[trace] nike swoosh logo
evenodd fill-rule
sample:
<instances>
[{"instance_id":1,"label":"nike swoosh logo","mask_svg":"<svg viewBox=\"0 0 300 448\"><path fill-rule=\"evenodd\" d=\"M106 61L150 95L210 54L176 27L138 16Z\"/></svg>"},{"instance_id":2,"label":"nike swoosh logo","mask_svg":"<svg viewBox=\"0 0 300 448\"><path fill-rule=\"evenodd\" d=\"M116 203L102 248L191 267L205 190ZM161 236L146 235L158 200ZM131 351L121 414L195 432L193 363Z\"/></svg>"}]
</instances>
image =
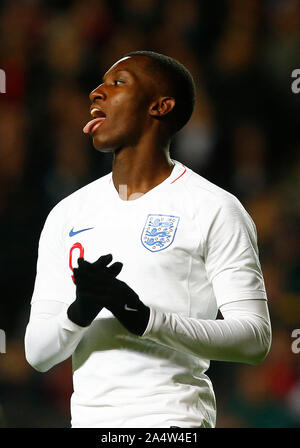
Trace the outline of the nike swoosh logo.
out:
<instances>
[{"instance_id":1,"label":"nike swoosh logo","mask_svg":"<svg viewBox=\"0 0 300 448\"><path fill-rule=\"evenodd\" d=\"M124 306L125 310L130 311L139 311L136 309L134 309L127 306L129 305L125 304L125 308Z\"/></svg>"},{"instance_id":2,"label":"nike swoosh logo","mask_svg":"<svg viewBox=\"0 0 300 448\"><path fill-rule=\"evenodd\" d=\"M79 233L89 230L93 229L93 227L91 228L79 229L81 230L74 231L74 227L70 230L69 235L71 237L72 237L78 234Z\"/></svg>"}]
</instances>

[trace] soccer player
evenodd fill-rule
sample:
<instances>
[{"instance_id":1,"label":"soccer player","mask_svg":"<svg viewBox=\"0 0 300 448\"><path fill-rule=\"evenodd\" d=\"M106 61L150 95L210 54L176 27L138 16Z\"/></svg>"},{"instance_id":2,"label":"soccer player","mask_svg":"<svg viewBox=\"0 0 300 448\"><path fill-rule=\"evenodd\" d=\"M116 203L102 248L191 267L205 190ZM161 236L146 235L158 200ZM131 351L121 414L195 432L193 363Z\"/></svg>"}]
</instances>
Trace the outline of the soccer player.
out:
<instances>
[{"instance_id":1,"label":"soccer player","mask_svg":"<svg viewBox=\"0 0 300 448\"><path fill-rule=\"evenodd\" d=\"M38 371L45 372L72 355L74 391L71 400L72 427L159 428L179 427L186 428L214 427L216 423L216 405L212 384L206 373L211 360L239 362L255 365L263 361L270 349L271 331L265 287L258 256L256 231L254 223L237 198L208 181L177 161L170 158L169 147L172 138L187 122L192 114L195 100L194 81L186 68L172 58L152 52L131 52L118 61L106 72L102 83L90 94L92 119L84 128L98 151L113 153L112 172L78 190L57 204L48 216L40 238L36 280L31 305L31 311L25 337L25 351L28 362ZM224 319L216 319L219 308Z\"/></svg>"}]
</instances>

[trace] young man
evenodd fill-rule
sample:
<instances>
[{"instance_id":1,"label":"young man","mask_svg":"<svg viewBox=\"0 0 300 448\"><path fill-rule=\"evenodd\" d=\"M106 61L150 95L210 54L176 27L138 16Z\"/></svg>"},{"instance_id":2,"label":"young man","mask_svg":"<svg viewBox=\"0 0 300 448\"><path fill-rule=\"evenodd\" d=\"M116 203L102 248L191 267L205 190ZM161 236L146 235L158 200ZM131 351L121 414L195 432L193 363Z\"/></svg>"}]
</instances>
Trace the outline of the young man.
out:
<instances>
[{"instance_id":1,"label":"young man","mask_svg":"<svg viewBox=\"0 0 300 448\"><path fill-rule=\"evenodd\" d=\"M47 218L40 240L36 280L31 305L31 314L25 337L26 360L36 369L43 372L72 355L74 392L71 399L72 427L138 427L151 428L184 427L189 428L214 427L216 422L216 408L213 388L206 374L210 360L233 361L254 364L260 363L270 350L271 332L265 288L258 257L255 225L238 200L232 195L211 183L169 156L170 139L189 119L193 110L195 94L194 83L188 71L174 59L151 52L134 52L122 58L107 71L101 84L90 94L92 119L83 130L92 136L94 147L101 152L114 152L112 172L77 191L56 205ZM218 308L225 319L216 319Z\"/></svg>"}]
</instances>

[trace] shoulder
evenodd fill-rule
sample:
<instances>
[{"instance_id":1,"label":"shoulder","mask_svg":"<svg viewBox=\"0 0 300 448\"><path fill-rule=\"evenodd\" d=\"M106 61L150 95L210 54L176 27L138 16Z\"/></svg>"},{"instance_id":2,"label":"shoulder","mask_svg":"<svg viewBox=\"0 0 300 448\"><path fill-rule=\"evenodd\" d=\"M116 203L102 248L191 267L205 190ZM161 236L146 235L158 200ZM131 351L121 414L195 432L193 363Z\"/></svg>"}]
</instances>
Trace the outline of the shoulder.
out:
<instances>
[{"instance_id":1,"label":"shoulder","mask_svg":"<svg viewBox=\"0 0 300 448\"><path fill-rule=\"evenodd\" d=\"M213 183L187 167L187 174L185 183L188 190L198 195L199 199L206 199L211 203L220 204L224 201L235 202L238 200L234 195Z\"/></svg>"},{"instance_id":2,"label":"shoulder","mask_svg":"<svg viewBox=\"0 0 300 448\"><path fill-rule=\"evenodd\" d=\"M186 176L182 177L185 188L186 189L187 201L191 203L194 210L200 220L203 227L209 227L213 224L220 223L223 221L229 223L238 222L242 224L245 224L255 231L255 226L251 217L237 197L233 194L220 187L198 174L188 167L186 167Z\"/></svg>"},{"instance_id":3,"label":"shoulder","mask_svg":"<svg viewBox=\"0 0 300 448\"><path fill-rule=\"evenodd\" d=\"M76 204L89 199L90 197L94 197L95 194L100 194L104 192L106 185L107 187L109 176L110 178L111 173L110 173L95 180L75 191L71 194L59 202L57 205L61 207L65 207Z\"/></svg>"},{"instance_id":4,"label":"shoulder","mask_svg":"<svg viewBox=\"0 0 300 448\"><path fill-rule=\"evenodd\" d=\"M108 180L111 173L110 173L95 180L75 191L71 194L63 199L59 202L53 207L48 215L46 222L51 221L51 222L55 221L58 222L65 221L72 215L78 213L83 210L83 208L87 206L98 198L99 200L105 196L105 189L108 184Z\"/></svg>"},{"instance_id":5,"label":"shoulder","mask_svg":"<svg viewBox=\"0 0 300 448\"><path fill-rule=\"evenodd\" d=\"M243 206L236 196L203 177L188 167L186 167L187 175L183 177L184 184L187 192L202 209L209 210L217 210L227 208L244 210Z\"/></svg>"}]
</instances>

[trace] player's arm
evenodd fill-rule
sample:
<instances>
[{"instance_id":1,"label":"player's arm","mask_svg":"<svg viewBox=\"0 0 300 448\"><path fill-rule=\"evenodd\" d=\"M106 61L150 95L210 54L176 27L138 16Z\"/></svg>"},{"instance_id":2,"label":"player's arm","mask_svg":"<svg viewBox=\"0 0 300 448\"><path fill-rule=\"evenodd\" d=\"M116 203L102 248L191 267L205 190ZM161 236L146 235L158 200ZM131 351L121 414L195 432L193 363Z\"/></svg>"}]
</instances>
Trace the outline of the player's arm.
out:
<instances>
[{"instance_id":1,"label":"player's arm","mask_svg":"<svg viewBox=\"0 0 300 448\"><path fill-rule=\"evenodd\" d=\"M271 329L267 303L265 299L241 300L223 304L221 308L224 320L208 320L185 317L179 314L162 312L147 306L142 302L137 294L125 283L112 276L107 272L106 276L95 279L95 286L92 281L87 281L87 289L84 290L94 301L109 309L126 329L137 336L149 338L154 341L192 355L214 360L238 362L253 364L258 364L264 359L269 350L271 338ZM78 288L81 283L85 284L85 274L80 268L74 272ZM70 319L77 323L77 314L74 318L68 312Z\"/></svg>"},{"instance_id":2,"label":"player's arm","mask_svg":"<svg viewBox=\"0 0 300 448\"><path fill-rule=\"evenodd\" d=\"M122 267L121 263L114 263L107 267L113 257L109 254L101 257L94 263L84 262L83 271L87 265L89 269L89 277L75 287L70 272L61 237L65 213L61 203L52 210L47 219L40 238L36 280L31 305L31 312L25 335L25 353L27 361L37 370L44 372L71 356L91 323L103 308L101 301L93 289L93 275L99 281L104 274L103 269L107 270L108 275L113 278L119 273Z\"/></svg>"},{"instance_id":3,"label":"player's arm","mask_svg":"<svg viewBox=\"0 0 300 448\"><path fill-rule=\"evenodd\" d=\"M25 335L25 355L28 362L37 370L43 372L71 356L86 330L70 321L67 315L67 309L75 297L75 287L73 283L65 254L63 250L62 231L65 214L61 202L49 214L41 234L39 245L37 268L34 290L31 302L31 312Z\"/></svg>"},{"instance_id":4,"label":"player's arm","mask_svg":"<svg viewBox=\"0 0 300 448\"><path fill-rule=\"evenodd\" d=\"M154 341L181 351L203 358L213 360L248 363L255 365L263 361L268 353L271 341L271 328L267 302L262 299L237 301L225 304L220 308L224 319L209 320L186 317L173 313L166 313L151 309L151 314L148 326L143 336Z\"/></svg>"},{"instance_id":5,"label":"player's arm","mask_svg":"<svg viewBox=\"0 0 300 448\"><path fill-rule=\"evenodd\" d=\"M29 322L26 328L25 339L25 352L26 358L29 364L38 371L44 372L70 357L73 353L87 329L77 325L68 319L67 314L68 305L62 302L48 301L40 301L32 304Z\"/></svg>"},{"instance_id":6,"label":"player's arm","mask_svg":"<svg viewBox=\"0 0 300 448\"><path fill-rule=\"evenodd\" d=\"M136 293L125 283L112 276L107 272L105 276L90 277L81 269L85 262L81 262L79 268L74 271L77 287L83 287L83 291L95 301L110 310L125 328L135 335L148 338L154 341L192 355L214 360L242 362L253 364L258 364L264 359L269 350L271 338L271 329L267 303L265 299L241 300L223 304L221 308L224 320L208 320L185 317L175 313L168 313L159 311L144 304ZM69 317L76 323L76 313L74 318L69 313Z\"/></svg>"}]
</instances>

